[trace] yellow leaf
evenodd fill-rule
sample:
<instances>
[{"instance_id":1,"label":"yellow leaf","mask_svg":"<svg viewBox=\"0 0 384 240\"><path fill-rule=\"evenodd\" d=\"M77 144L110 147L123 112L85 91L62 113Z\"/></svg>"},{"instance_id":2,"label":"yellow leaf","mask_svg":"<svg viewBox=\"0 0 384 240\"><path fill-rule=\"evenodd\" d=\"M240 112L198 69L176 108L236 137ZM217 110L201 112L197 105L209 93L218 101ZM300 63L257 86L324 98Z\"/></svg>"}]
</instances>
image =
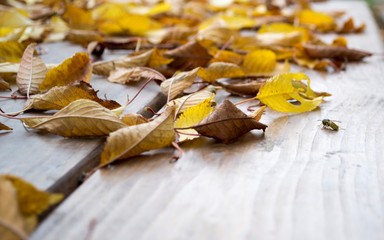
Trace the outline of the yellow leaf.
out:
<instances>
[{"instance_id":1,"label":"yellow leaf","mask_svg":"<svg viewBox=\"0 0 384 240\"><path fill-rule=\"evenodd\" d=\"M325 32L333 30L336 26L334 19L330 16L324 13L307 9L298 12L297 17L299 24L305 25L313 28L316 30L320 31Z\"/></svg>"},{"instance_id":2,"label":"yellow leaf","mask_svg":"<svg viewBox=\"0 0 384 240\"><path fill-rule=\"evenodd\" d=\"M191 107L199 104L209 98L214 98L216 94L215 91L215 87L211 86L209 86L200 91L172 100L166 105L171 106L176 106L179 113L181 113L187 109Z\"/></svg>"},{"instance_id":3,"label":"yellow leaf","mask_svg":"<svg viewBox=\"0 0 384 240\"><path fill-rule=\"evenodd\" d=\"M0 91L9 90L11 90L10 84L4 80L3 80L1 76L0 77Z\"/></svg>"},{"instance_id":4,"label":"yellow leaf","mask_svg":"<svg viewBox=\"0 0 384 240\"><path fill-rule=\"evenodd\" d=\"M220 62L214 62L209 65L206 69L201 69L198 74L204 81L212 83L213 82L220 78L224 78L239 77L244 76L244 73L242 69L237 65L232 63Z\"/></svg>"},{"instance_id":5,"label":"yellow leaf","mask_svg":"<svg viewBox=\"0 0 384 240\"><path fill-rule=\"evenodd\" d=\"M162 81L166 80L166 78L159 72L151 68L145 67L133 67L131 68L117 68L111 72L108 78L108 81L117 83L126 84L130 83L131 82L137 82L143 80L148 80L150 79Z\"/></svg>"},{"instance_id":6,"label":"yellow leaf","mask_svg":"<svg viewBox=\"0 0 384 240\"><path fill-rule=\"evenodd\" d=\"M213 52L209 52L215 57L210 61L211 63L216 62L226 62L235 64L239 65L243 62L244 56L239 54L232 51L224 50L216 50Z\"/></svg>"},{"instance_id":7,"label":"yellow leaf","mask_svg":"<svg viewBox=\"0 0 384 240\"><path fill-rule=\"evenodd\" d=\"M277 33L286 33L299 32L301 35L301 42L305 42L309 40L310 38L310 34L308 30L306 28L298 26L294 26L290 24L286 23L273 23L264 25L258 30L258 34Z\"/></svg>"},{"instance_id":8,"label":"yellow leaf","mask_svg":"<svg viewBox=\"0 0 384 240\"><path fill-rule=\"evenodd\" d=\"M267 50L257 50L247 54L244 59L243 66L243 68L247 75L267 75L274 71L274 70L276 66L276 55L273 51Z\"/></svg>"},{"instance_id":9,"label":"yellow leaf","mask_svg":"<svg viewBox=\"0 0 384 240\"><path fill-rule=\"evenodd\" d=\"M179 73L173 77L162 82L160 86L161 90L163 94L168 96L168 100L171 100L181 93L186 89L191 86L197 77L198 75L198 71L201 69L199 68L192 69L194 70Z\"/></svg>"},{"instance_id":10,"label":"yellow leaf","mask_svg":"<svg viewBox=\"0 0 384 240\"><path fill-rule=\"evenodd\" d=\"M238 30L245 28L248 28L253 27L256 25L256 21L254 19L247 17L243 16L239 16L221 15L216 15L216 16L209 18L201 23L199 26L199 30L203 30L208 28L211 27L217 27L233 29Z\"/></svg>"},{"instance_id":11,"label":"yellow leaf","mask_svg":"<svg viewBox=\"0 0 384 240\"><path fill-rule=\"evenodd\" d=\"M10 8L4 9L0 8L0 19L1 27L5 27L14 28L24 27L32 25L34 23L27 16L20 11L19 10Z\"/></svg>"},{"instance_id":12,"label":"yellow leaf","mask_svg":"<svg viewBox=\"0 0 384 240\"><path fill-rule=\"evenodd\" d=\"M138 155L143 152L169 146L174 140L173 120L174 116L175 107L167 107L165 111L161 115L151 122L127 127L121 129L110 134L107 141L101 156L101 161L100 166L105 166L115 161L124 159Z\"/></svg>"},{"instance_id":13,"label":"yellow leaf","mask_svg":"<svg viewBox=\"0 0 384 240\"><path fill-rule=\"evenodd\" d=\"M211 27L213 28L209 28L199 31L197 36L199 40L209 40L213 42L217 45L225 45L229 43L230 43L239 37L240 37L240 33L236 30L223 27Z\"/></svg>"},{"instance_id":14,"label":"yellow leaf","mask_svg":"<svg viewBox=\"0 0 384 240\"><path fill-rule=\"evenodd\" d=\"M65 7L65 11L63 15L62 16L63 20L67 23L70 28L77 29L89 30L94 29L95 24L93 19L91 13L85 10L80 8L73 4L66 2Z\"/></svg>"},{"instance_id":15,"label":"yellow leaf","mask_svg":"<svg viewBox=\"0 0 384 240\"><path fill-rule=\"evenodd\" d=\"M147 123L150 121L141 115L139 114L126 114L120 119L128 126L138 125L143 123Z\"/></svg>"},{"instance_id":16,"label":"yellow leaf","mask_svg":"<svg viewBox=\"0 0 384 240\"><path fill-rule=\"evenodd\" d=\"M6 42L0 42L0 62L19 62L21 58L26 47L26 45L25 44L13 41L8 41Z\"/></svg>"},{"instance_id":17,"label":"yellow leaf","mask_svg":"<svg viewBox=\"0 0 384 240\"><path fill-rule=\"evenodd\" d=\"M323 97L314 98L310 100L304 97L306 96L302 94L304 93L312 91L310 87L310 79L305 74L301 73L285 73L277 75L270 79L263 85L259 91L258 95L256 97L262 102L272 109L281 112L294 113L298 113L310 111L314 109L320 105L323 99ZM307 82L306 89L301 85L295 85L295 82L299 82L302 81ZM297 104L292 101L297 101Z\"/></svg>"},{"instance_id":18,"label":"yellow leaf","mask_svg":"<svg viewBox=\"0 0 384 240\"><path fill-rule=\"evenodd\" d=\"M152 53L150 57L149 61L147 64L148 67L152 68L156 68L161 66L166 65L172 62L173 60L173 59L165 57L164 55L164 51L162 51L158 49L154 48Z\"/></svg>"},{"instance_id":19,"label":"yellow leaf","mask_svg":"<svg viewBox=\"0 0 384 240\"><path fill-rule=\"evenodd\" d=\"M30 94L37 94L39 91L39 86L44 79L47 72L47 68L43 61L38 57L33 57L36 45L35 43L31 43L25 50L23 55L17 75L16 82L20 93L29 97Z\"/></svg>"},{"instance_id":20,"label":"yellow leaf","mask_svg":"<svg viewBox=\"0 0 384 240\"><path fill-rule=\"evenodd\" d=\"M110 133L126 126L112 111L91 100L85 99L81 99L73 102L50 117L36 117L20 118L21 121L31 128L36 129L41 131L45 131L65 137L103 136L107 135Z\"/></svg>"},{"instance_id":21,"label":"yellow leaf","mask_svg":"<svg viewBox=\"0 0 384 240\"><path fill-rule=\"evenodd\" d=\"M202 102L185 110L177 119L174 124L174 128L185 128L192 127L211 114L214 109L214 101L212 97L206 99ZM194 135L198 135L197 131L192 128L188 129L184 129L176 131L179 135L178 141L183 142L187 140L191 140L199 137Z\"/></svg>"},{"instance_id":22,"label":"yellow leaf","mask_svg":"<svg viewBox=\"0 0 384 240\"><path fill-rule=\"evenodd\" d=\"M87 53L80 52L67 59L59 65L53 68L48 71L45 78L38 88L42 91L47 90L55 86L63 86L68 85L72 83L79 82L79 81L90 82L92 74L92 68L91 61Z\"/></svg>"}]
</instances>

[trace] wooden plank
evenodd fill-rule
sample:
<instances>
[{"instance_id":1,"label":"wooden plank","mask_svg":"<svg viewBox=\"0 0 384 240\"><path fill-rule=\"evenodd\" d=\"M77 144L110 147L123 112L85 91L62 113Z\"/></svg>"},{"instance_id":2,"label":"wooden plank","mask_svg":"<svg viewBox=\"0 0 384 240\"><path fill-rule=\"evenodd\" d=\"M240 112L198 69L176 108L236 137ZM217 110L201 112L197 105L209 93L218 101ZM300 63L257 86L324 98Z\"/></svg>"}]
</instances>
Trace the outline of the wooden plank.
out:
<instances>
[{"instance_id":1,"label":"wooden plank","mask_svg":"<svg viewBox=\"0 0 384 240\"><path fill-rule=\"evenodd\" d=\"M27 131L19 121L1 118L1 121L14 129L12 132L0 134L0 173L7 173L21 176L42 189L47 189L53 191L59 191L67 194L78 186L82 172L87 171L98 164L98 157L104 138L83 139L79 138L75 139L64 138L50 134L38 134L32 131ZM100 90L99 95L101 97L106 96L123 104L127 101L127 96L133 97L143 83L129 86L110 83L100 77L94 76L91 82L95 90ZM42 56L43 60L47 63L58 63L67 58L80 51L85 51L81 47L67 43L54 43L42 45L48 53ZM159 103L166 101L160 96L160 92L156 83L150 83L139 96L126 110L129 112L138 112L145 106L155 106L154 98ZM12 100L0 99L1 108L6 112L13 112L23 109L24 100ZM118 54L127 53L126 51L116 51L105 55L111 58L117 58ZM10 95L10 93L2 93L2 95ZM16 88L14 85L13 89L15 92Z\"/></svg>"},{"instance_id":2,"label":"wooden plank","mask_svg":"<svg viewBox=\"0 0 384 240\"><path fill-rule=\"evenodd\" d=\"M373 57L364 63L348 65L347 71L333 74L308 72L315 89L334 94L319 110L299 115L287 115L269 111L263 119L269 126L264 136L258 131L246 135L231 145L220 144L212 140L202 138L183 145L184 155L176 164L169 164L172 149L146 154L97 172L77 190L46 219L32 236L31 240L52 239L84 239L91 233L93 240L110 239L301 239L362 239L384 239L384 120L384 100L383 87L384 61L378 57ZM322 7L332 9L343 9L358 19L366 21L368 30L362 35L347 35L349 43L354 47L379 53L383 52L383 45L379 38L376 25L366 5L361 2L332 2ZM342 129L337 133L321 129L319 120L325 118L340 120Z\"/></svg>"}]
</instances>

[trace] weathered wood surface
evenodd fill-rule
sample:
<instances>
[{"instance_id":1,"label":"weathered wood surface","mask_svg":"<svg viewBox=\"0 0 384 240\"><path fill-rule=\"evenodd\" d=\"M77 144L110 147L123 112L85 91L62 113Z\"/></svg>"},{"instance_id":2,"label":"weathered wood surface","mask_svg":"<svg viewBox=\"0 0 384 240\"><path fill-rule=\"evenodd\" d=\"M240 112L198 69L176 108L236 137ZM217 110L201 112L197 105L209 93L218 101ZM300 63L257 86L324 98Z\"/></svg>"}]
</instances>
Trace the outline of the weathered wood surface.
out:
<instances>
[{"instance_id":1,"label":"weathered wood surface","mask_svg":"<svg viewBox=\"0 0 384 240\"><path fill-rule=\"evenodd\" d=\"M14 129L12 132L0 133L0 173L6 173L20 176L42 189L48 189L52 191L59 191L67 194L73 190L78 185L82 172L90 169L98 164L98 158L104 139L100 138L74 139L65 138L49 134L38 134L33 131L27 131L20 121L2 118L1 121ZM110 83L100 77L94 76L91 83L95 90L101 90L98 94L100 98L106 97L117 101L123 105L127 100L127 95L131 98L137 93L142 83L131 86ZM59 63L65 59L71 57L75 52L84 51L81 47L67 43L54 43L52 44L45 44L44 48L48 53L41 56L46 63ZM137 99L125 110L131 112L139 112L144 106L154 104L150 102L155 99L160 92L155 82L148 85ZM3 111L8 112L14 112L23 109L24 100L14 100L0 99L0 106ZM115 54L105 54L111 58L119 56ZM12 94L3 92L0 94L6 96ZM17 86L13 86L14 92Z\"/></svg>"},{"instance_id":2,"label":"weathered wood surface","mask_svg":"<svg viewBox=\"0 0 384 240\"><path fill-rule=\"evenodd\" d=\"M256 131L247 135L230 145L221 144L209 139L200 139L183 145L184 156L176 163L170 165L171 149L134 158L97 172L77 190L46 219L32 236L32 240L51 239L84 239L91 234L93 240L110 239L310 239L338 240L347 239L384 239L384 80L384 60L376 56L360 64L350 64L346 72L332 74L308 73L316 90L331 92L333 96L317 111L298 115L285 115L268 111L262 121L270 125L264 135ZM367 31L362 35L347 36L351 46L379 53L383 53L383 46L368 8L362 2L330 2L324 8L345 10L354 17L367 23ZM332 132L321 129L319 120L325 118L339 120L342 129L338 132Z\"/></svg>"}]
</instances>

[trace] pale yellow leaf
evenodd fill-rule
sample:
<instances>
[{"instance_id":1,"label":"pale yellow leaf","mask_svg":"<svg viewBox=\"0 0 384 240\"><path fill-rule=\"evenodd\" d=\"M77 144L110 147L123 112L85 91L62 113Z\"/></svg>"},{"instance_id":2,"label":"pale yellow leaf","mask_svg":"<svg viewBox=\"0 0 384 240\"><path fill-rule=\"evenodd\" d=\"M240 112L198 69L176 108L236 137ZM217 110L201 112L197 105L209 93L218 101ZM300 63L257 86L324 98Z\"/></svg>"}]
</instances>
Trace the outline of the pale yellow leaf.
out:
<instances>
[{"instance_id":1,"label":"pale yellow leaf","mask_svg":"<svg viewBox=\"0 0 384 240\"><path fill-rule=\"evenodd\" d=\"M232 63L220 62L215 62L210 64L207 68L203 69L200 70L198 74L204 81L209 82L211 83L216 81L217 79L224 78L239 77L244 76L244 73L242 69L237 65Z\"/></svg>"},{"instance_id":2,"label":"pale yellow leaf","mask_svg":"<svg viewBox=\"0 0 384 240\"><path fill-rule=\"evenodd\" d=\"M101 156L101 161L100 166L105 166L115 161L124 159L138 155L143 152L169 146L174 141L175 135L173 127L174 122L173 122L175 107L167 107L165 111L161 115L151 122L127 127L121 129L110 134L107 141Z\"/></svg>"},{"instance_id":3,"label":"pale yellow leaf","mask_svg":"<svg viewBox=\"0 0 384 240\"><path fill-rule=\"evenodd\" d=\"M179 73L173 77L162 82L160 86L162 93L168 96L168 99L171 100L181 93L186 89L191 86L197 77L198 76L198 72L201 68L196 68L192 70L187 72L183 72Z\"/></svg>"},{"instance_id":4,"label":"pale yellow leaf","mask_svg":"<svg viewBox=\"0 0 384 240\"><path fill-rule=\"evenodd\" d=\"M212 99L214 98L216 94L216 90L214 86L209 86L204 89L194 93L175 99L171 101L166 105L171 106L176 106L178 110L179 113L181 113L187 109L191 107L199 104L203 102L208 98Z\"/></svg>"},{"instance_id":5,"label":"pale yellow leaf","mask_svg":"<svg viewBox=\"0 0 384 240\"><path fill-rule=\"evenodd\" d=\"M26 47L26 45L25 44L13 41L9 41L5 42L0 42L0 62L19 62L23 54L24 50Z\"/></svg>"},{"instance_id":6,"label":"pale yellow leaf","mask_svg":"<svg viewBox=\"0 0 384 240\"><path fill-rule=\"evenodd\" d=\"M263 49L265 50L258 50L248 53L245 57L242 65L244 70L247 75L266 75L271 74L274 70L277 64L276 55L273 51Z\"/></svg>"},{"instance_id":7,"label":"pale yellow leaf","mask_svg":"<svg viewBox=\"0 0 384 240\"><path fill-rule=\"evenodd\" d=\"M85 99L81 99L73 102L50 117L38 117L20 118L21 121L29 127L35 129L42 131L48 131L48 132L66 137L104 136L107 135L111 132L115 131L126 126L112 111L91 100Z\"/></svg>"},{"instance_id":8,"label":"pale yellow leaf","mask_svg":"<svg viewBox=\"0 0 384 240\"><path fill-rule=\"evenodd\" d=\"M151 68L143 67L133 67L131 68L116 68L115 70L111 71L109 77L108 76L108 81L117 83L126 84L130 83L131 82L137 82L143 80L147 80L151 79L163 81L167 79L159 72Z\"/></svg>"},{"instance_id":9,"label":"pale yellow leaf","mask_svg":"<svg viewBox=\"0 0 384 240\"><path fill-rule=\"evenodd\" d=\"M6 27L15 28L24 27L32 25L34 23L25 15L27 14L22 14L22 12L17 10L17 9L8 8L6 9L0 9L0 22L2 27Z\"/></svg>"}]
</instances>

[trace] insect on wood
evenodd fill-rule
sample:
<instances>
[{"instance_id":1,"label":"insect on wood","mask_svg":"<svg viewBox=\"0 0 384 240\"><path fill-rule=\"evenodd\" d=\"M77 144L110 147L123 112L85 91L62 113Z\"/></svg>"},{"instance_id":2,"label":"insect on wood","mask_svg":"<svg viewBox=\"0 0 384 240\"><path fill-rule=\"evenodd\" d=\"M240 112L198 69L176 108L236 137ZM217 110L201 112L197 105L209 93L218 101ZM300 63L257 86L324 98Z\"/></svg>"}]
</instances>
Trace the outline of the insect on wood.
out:
<instances>
[{"instance_id":1,"label":"insect on wood","mask_svg":"<svg viewBox=\"0 0 384 240\"><path fill-rule=\"evenodd\" d=\"M322 122L324 128L334 131L338 131L339 130L339 126L333 121L329 119L323 119Z\"/></svg>"}]
</instances>

